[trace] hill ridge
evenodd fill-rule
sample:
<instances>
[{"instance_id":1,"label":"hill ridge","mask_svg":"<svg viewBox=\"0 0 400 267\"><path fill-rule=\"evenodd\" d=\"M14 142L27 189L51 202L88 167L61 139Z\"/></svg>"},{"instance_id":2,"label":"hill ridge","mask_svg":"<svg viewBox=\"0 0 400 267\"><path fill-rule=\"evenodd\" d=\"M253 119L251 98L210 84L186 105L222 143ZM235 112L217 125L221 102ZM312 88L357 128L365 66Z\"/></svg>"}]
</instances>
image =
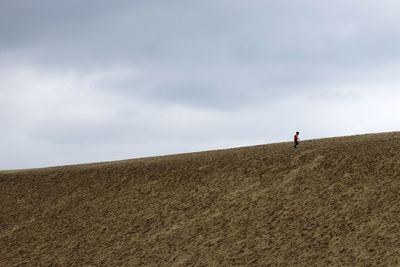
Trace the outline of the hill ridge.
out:
<instances>
[{"instance_id":1,"label":"hill ridge","mask_svg":"<svg viewBox=\"0 0 400 267\"><path fill-rule=\"evenodd\" d=\"M291 141L281 141L277 142L263 144L258 144L243 146L233 147L214 149L203 150L199 151L181 152L169 154L146 156L142 157L138 157L126 159L120 159L110 160L95 162L90 162L73 164L65 164L49 166L26 168L6 169L0 170L0 173L10 173L31 171L40 170L50 169L69 168L80 167L93 166L97 166L109 164L116 164L126 162L130 162L140 160L146 160L157 159L166 157L185 156L189 156L193 154L206 153L218 152L239 149L260 147L272 145L280 145L292 143ZM378 134L390 135L398 133L397 131L378 133L357 134L345 136L323 137L322 138L306 139L302 140L302 142L311 142L335 139L336 140L344 138L348 139L349 138L365 137L372 136Z\"/></svg>"}]
</instances>

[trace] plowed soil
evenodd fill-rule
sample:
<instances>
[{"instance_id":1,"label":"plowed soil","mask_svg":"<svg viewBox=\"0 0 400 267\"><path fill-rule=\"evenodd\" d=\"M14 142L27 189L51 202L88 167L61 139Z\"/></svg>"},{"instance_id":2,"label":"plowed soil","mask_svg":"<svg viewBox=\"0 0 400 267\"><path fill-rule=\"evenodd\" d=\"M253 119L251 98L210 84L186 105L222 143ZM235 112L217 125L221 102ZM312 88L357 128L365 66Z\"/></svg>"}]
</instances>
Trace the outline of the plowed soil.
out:
<instances>
[{"instance_id":1,"label":"plowed soil","mask_svg":"<svg viewBox=\"0 0 400 267\"><path fill-rule=\"evenodd\" d=\"M285 143L104 163L29 170L0 172L0 266L400 266L400 132L305 141L295 150L290 143Z\"/></svg>"}]
</instances>

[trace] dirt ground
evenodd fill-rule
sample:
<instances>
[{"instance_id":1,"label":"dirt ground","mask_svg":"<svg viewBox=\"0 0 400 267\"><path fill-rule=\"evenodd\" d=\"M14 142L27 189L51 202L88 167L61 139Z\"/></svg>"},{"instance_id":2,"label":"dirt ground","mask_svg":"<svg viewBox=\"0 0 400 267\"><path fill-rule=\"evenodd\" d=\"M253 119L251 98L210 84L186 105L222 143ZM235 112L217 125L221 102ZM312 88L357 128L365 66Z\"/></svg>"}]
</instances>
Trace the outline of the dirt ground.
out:
<instances>
[{"instance_id":1,"label":"dirt ground","mask_svg":"<svg viewBox=\"0 0 400 267\"><path fill-rule=\"evenodd\" d=\"M400 266L400 133L377 134L305 141L295 150L290 143L284 143L179 155L94 164L21 171L0 171L0 266Z\"/></svg>"}]
</instances>

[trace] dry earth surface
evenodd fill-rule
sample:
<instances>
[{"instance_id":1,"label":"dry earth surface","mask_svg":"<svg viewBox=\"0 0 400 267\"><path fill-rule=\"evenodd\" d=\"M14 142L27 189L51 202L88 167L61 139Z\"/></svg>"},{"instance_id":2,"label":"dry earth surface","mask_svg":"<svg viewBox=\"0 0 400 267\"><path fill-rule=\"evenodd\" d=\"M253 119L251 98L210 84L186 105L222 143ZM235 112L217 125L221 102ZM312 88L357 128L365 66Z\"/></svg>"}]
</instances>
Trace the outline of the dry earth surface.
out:
<instances>
[{"instance_id":1,"label":"dry earth surface","mask_svg":"<svg viewBox=\"0 0 400 267\"><path fill-rule=\"evenodd\" d=\"M304 141L296 151L290 143L283 143L214 151L95 164L29 170L0 172L0 266L400 266L400 132Z\"/></svg>"}]
</instances>

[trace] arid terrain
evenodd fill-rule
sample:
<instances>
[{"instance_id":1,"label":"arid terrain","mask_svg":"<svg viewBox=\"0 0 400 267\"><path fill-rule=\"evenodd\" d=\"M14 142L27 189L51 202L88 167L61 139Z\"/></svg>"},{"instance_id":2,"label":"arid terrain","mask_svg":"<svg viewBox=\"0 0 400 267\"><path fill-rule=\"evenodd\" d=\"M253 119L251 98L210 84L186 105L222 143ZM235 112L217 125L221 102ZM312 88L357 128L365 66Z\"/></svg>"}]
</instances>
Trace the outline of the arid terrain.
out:
<instances>
[{"instance_id":1,"label":"arid terrain","mask_svg":"<svg viewBox=\"0 0 400 267\"><path fill-rule=\"evenodd\" d=\"M214 151L102 163L42 169L0 172L0 266L400 266L400 132L303 141L295 151L290 143L283 143Z\"/></svg>"}]
</instances>

